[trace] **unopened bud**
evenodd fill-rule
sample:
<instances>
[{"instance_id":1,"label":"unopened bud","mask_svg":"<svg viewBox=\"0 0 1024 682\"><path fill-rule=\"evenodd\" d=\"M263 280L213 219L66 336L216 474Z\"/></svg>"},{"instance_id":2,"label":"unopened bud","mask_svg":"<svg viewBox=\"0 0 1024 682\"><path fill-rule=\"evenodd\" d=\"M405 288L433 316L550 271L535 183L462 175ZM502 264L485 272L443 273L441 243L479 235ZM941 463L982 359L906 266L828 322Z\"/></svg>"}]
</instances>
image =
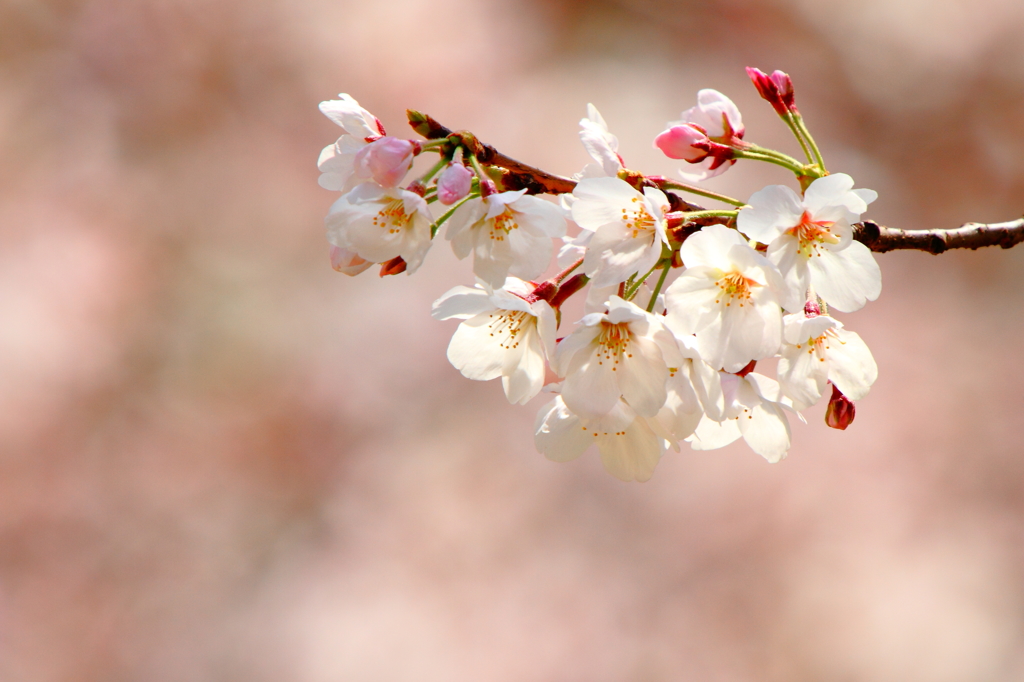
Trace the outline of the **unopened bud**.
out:
<instances>
[{"instance_id":1,"label":"unopened bud","mask_svg":"<svg viewBox=\"0 0 1024 682\"><path fill-rule=\"evenodd\" d=\"M452 205L466 196L470 191L473 174L471 170L461 163L452 163L442 172L437 182L437 195L440 202L445 205Z\"/></svg>"},{"instance_id":2,"label":"unopened bud","mask_svg":"<svg viewBox=\"0 0 1024 682\"><path fill-rule=\"evenodd\" d=\"M409 140L391 137L383 137L361 148L355 156L354 163L357 176L364 178L371 178L384 187L395 187L405 176L412 164L418 144Z\"/></svg>"},{"instance_id":3,"label":"unopened bud","mask_svg":"<svg viewBox=\"0 0 1024 682\"><path fill-rule=\"evenodd\" d=\"M808 300L805 304L804 309L804 313L806 318L810 318L815 317L821 315L821 308L817 301L813 300Z\"/></svg>"},{"instance_id":4,"label":"unopened bud","mask_svg":"<svg viewBox=\"0 0 1024 682\"><path fill-rule=\"evenodd\" d=\"M856 412L854 402L841 393L837 387L833 384L833 392L826 411L825 422L829 427L841 430L845 430L854 420Z\"/></svg>"},{"instance_id":5,"label":"unopened bud","mask_svg":"<svg viewBox=\"0 0 1024 682\"><path fill-rule=\"evenodd\" d=\"M746 67L747 73L761 97L770 103L778 114L784 117L788 115L789 110L780 92L778 84L770 77L765 73L758 69L753 67ZM790 83L790 97L792 97L792 89Z\"/></svg>"},{"instance_id":6,"label":"unopened bud","mask_svg":"<svg viewBox=\"0 0 1024 682\"><path fill-rule=\"evenodd\" d=\"M675 125L661 133L654 139L654 147L661 150L669 158L685 160L690 163L697 163L705 159L709 153L709 145L710 141L705 131L697 125L691 124Z\"/></svg>"},{"instance_id":7,"label":"unopened bud","mask_svg":"<svg viewBox=\"0 0 1024 682\"><path fill-rule=\"evenodd\" d=\"M333 269L337 271L350 276L354 276L359 274L371 267L373 263L360 257L353 251L332 245L330 246L330 260Z\"/></svg>"},{"instance_id":8,"label":"unopened bud","mask_svg":"<svg viewBox=\"0 0 1024 682\"><path fill-rule=\"evenodd\" d=\"M396 275L406 271L407 265L402 257L398 256L386 262L381 264L379 276L382 277L390 275Z\"/></svg>"},{"instance_id":9,"label":"unopened bud","mask_svg":"<svg viewBox=\"0 0 1024 682\"><path fill-rule=\"evenodd\" d=\"M480 192L482 197L487 197L497 193L497 187L493 180L489 178L480 178L479 184Z\"/></svg>"},{"instance_id":10,"label":"unopened bud","mask_svg":"<svg viewBox=\"0 0 1024 682\"><path fill-rule=\"evenodd\" d=\"M772 73L770 78L775 85L780 98L787 110L794 113L798 113L794 101L794 90L792 81L789 75L779 70L777 70Z\"/></svg>"}]
</instances>

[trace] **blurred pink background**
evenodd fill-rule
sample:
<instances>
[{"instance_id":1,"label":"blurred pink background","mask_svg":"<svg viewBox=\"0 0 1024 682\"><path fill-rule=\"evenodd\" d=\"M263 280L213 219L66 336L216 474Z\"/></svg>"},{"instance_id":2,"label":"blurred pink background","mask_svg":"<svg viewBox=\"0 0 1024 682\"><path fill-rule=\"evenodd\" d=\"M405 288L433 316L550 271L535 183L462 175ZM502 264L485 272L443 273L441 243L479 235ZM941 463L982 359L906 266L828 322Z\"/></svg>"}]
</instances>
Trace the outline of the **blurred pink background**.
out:
<instances>
[{"instance_id":1,"label":"blurred pink background","mask_svg":"<svg viewBox=\"0 0 1024 682\"><path fill-rule=\"evenodd\" d=\"M843 320L873 347L881 376L847 433L826 429L821 405L797 423L789 459L770 466L741 444L719 451L669 453L648 484L623 484L603 472L595 452L560 466L534 452L531 425L542 398L523 409L507 405L498 384L465 381L444 357L454 324L430 320L430 303L453 285L472 283L471 268L439 243L416 276L347 278L330 270L322 219L336 195L317 187L316 155L341 132L317 111L317 102L347 91L401 135L407 106L474 132L514 157L569 175L589 161L575 134L588 101L601 109L630 168L673 175L678 165L651 150L651 139L707 86L726 92L743 110L750 140L794 152L795 143L745 78L744 65L787 70L828 163L881 194L866 216L895 227L922 228L1014 219L1024 210L1024 5L1017 0L809 0L446 2L315 0L5 0L0 12L0 681L554 681L693 680L996 681L1024 679L1024 250L880 255L884 286L881 299ZM742 198L784 175L742 164L711 185Z\"/></svg>"}]
</instances>

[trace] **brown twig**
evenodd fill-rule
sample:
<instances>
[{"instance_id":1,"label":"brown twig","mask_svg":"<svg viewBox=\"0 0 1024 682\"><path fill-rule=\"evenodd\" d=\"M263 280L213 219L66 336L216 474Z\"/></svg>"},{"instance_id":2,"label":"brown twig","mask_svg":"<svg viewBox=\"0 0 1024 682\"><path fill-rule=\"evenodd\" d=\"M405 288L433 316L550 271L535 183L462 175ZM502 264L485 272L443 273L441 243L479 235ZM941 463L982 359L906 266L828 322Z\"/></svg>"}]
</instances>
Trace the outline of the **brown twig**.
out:
<instances>
[{"instance_id":1,"label":"brown twig","mask_svg":"<svg viewBox=\"0 0 1024 682\"><path fill-rule=\"evenodd\" d=\"M870 219L854 225L854 239L863 243L872 251L882 253L894 250L918 250L937 255L951 249L975 249L992 246L1010 248L1024 241L1024 217L1009 222L988 224L968 223L958 228L949 229L910 231L882 226ZM482 163L503 169L502 183L507 190L526 189L529 194L558 194L571 193L576 185L574 180L549 173L506 156L492 146L479 142L471 133L449 129L427 115L409 110L408 114L410 123L414 130L428 139L438 139L457 134ZM676 195L669 193L674 205L672 210L699 210L698 206L684 201ZM702 225L700 220L685 225L678 236L683 239ZM642 178L641 183L657 186L659 178ZM709 222L723 222L717 218Z\"/></svg>"},{"instance_id":2,"label":"brown twig","mask_svg":"<svg viewBox=\"0 0 1024 682\"><path fill-rule=\"evenodd\" d=\"M973 250L984 247L999 246L1006 249L1024 241L1024 217L1013 221L991 224L967 223L957 229L910 231L882 226L870 220L854 225L854 238L869 247L872 251L881 253L901 249L921 250L936 255L951 249L969 248Z\"/></svg>"},{"instance_id":3,"label":"brown twig","mask_svg":"<svg viewBox=\"0 0 1024 682\"><path fill-rule=\"evenodd\" d=\"M428 115L410 110L406 112L414 130L428 139L438 139L457 134L463 136L469 147L481 163L502 168L507 172L500 178L506 190L526 189L529 194L563 194L572 192L576 184L574 180L550 173L516 160L500 152L490 145L479 142L472 134L461 131L456 132L444 126Z\"/></svg>"}]
</instances>

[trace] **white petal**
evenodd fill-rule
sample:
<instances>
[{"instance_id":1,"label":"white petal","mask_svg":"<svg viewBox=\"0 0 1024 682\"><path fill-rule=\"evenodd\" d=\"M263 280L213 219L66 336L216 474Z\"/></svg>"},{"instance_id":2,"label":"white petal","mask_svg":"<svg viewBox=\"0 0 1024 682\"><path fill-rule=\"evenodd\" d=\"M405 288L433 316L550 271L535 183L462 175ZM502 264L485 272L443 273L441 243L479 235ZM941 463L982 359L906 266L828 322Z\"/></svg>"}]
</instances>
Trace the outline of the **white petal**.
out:
<instances>
[{"instance_id":1,"label":"white petal","mask_svg":"<svg viewBox=\"0 0 1024 682\"><path fill-rule=\"evenodd\" d=\"M739 233L722 225L710 225L702 228L699 232L688 237L679 249L680 256L688 269L697 266L707 266L727 270L731 264L729 256L730 250L738 244L749 249L750 247Z\"/></svg>"},{"instance_id":2,"label":"white petal","mask_svg":"<svg viewBox=\"0 0 1024 682\"><path fill-rule=\"evenodd\" d=\"M619 402L620 390L614 373L609 365L594 351L579 368L569 373L564 382L562 396L567 406L574 412L584 418L596 418L606 415Z\"/></svg>"},{"instance_id":3,"label":"white petal","mask_svg":"<svg viewBox=\"0 0 1024 682\"><path fill-rule=\"evenodd\" d=\"M616 177L582 179L574 189L573 194L577 199L572 206L573 219L581 228L593 231L607 224L622 222L622 208L633 209L633 199L643 200L643 196L627 183Z\"/></svg>"},{"instance_id":4,"label":"white petal","mask_svg":"<svg viewBox=\"0 0 1024 682\"><path fill-rule=\"evenodd\" d=\"M808 187L804 195L804 204L815 219L823 219L818 216L825 208L834 205L845 205L849 194L854 184L852 177L843 173L836 173L814 180ZM857 212L862 212L866 206ZM859 196L854 198L859 201Z\"/></svg>"},{"instance_id":5,"label":"white petal","mask_svg":"<svg viewBox=\"0 0 1024 682\"><path fill-rule=\"evenodd\" d=\"M522 224L526 224L538 231L551 238L562 238L566 232L566 220L561 209L554 204L538 197L526 195L509 204L515 213L520 214L516 216Z\"/></svg>"},{"instance_id":6,"label":"white petal","mask_svg":"<svg viewBox=\"0 0 1024 682\"><path fill-rule=\"evenodd\" d=\"M772 463L776 463L785 457L790 447L791 434L788 421L781 407L773 402L763 401L751 409L749 414L742 414L738 420L738 425L744 439L753 451Z\"/></svg>"},{"instance_id":7,"label":"white petal","mask_svg":"<svg viewBox=\"0 0 1024 682\"><path fill-rule=\"evenodd\" d=\"M592 240L584 260L584 271L592 278L593 286L603 287L624 281L634 273L645 273L655 265L660 257L662 250L661 242L655 240L653 232L641 233L634 239L631 231L621 224L609 224L598 229Z\"/></svg>"},{"instance_id":8,"label":"white petal","mask_svg":"<svg viewBox=\"0 0 1024 682\"><path fill-rule=\"evenodd\" d=\"M654 417L665 403L667 395L665 386L669 373L662 359L660 350L654 342L641 338L634 338L629 347L632 351L632 357L623 357L622 363L617 367L618 384L624 399L640 416Z\"/></svg>"},{"instance_id":9,"label":"white petal","mask_svg":"<svg viewBox=\"0 0 1024 682\"><path fill-rule=\"evenodd\" d=\"M799 197L791 188L780 185L772 185L753 194L748 202L749 207L741 209L737 217L737 226L740 232L755 240L768 245L785 231L799 224L804 209Z\"/></svg>"},{"instance_id":10,"label":"white petal","mask_svg":"<svg viewBox=\"0 0 1024 682\"><path fill-rule=\"evenodd\" d=\"M881 276L879 267L870 250L861 242L851 242L847 248L837 251L823 249L820 256L813 256L808 263L811 273L811 282L819 296L831 307L843 312L853 312L863 307L867 301L875 301L881 293Z\"/></svg>"},{"instance_id":11,"label":"white petal","mask_svg":"<svg viewBox=\"0 0 1024 682\"><path fill-rule=\"evenodd\" d=\"M503 377L503 387L510 404L524 404L537 395L543 389L546 370L542 348L535 324L524 325L520 341L522 353L517 357L512 353L507 353L502 371Z\"/></svg>"},{"instance_id":12,"label":"white petal","mask_svg":"<svg viewBox=\"0 0 1024 682\"><path fill-rule=\"evenodd\" d=\"M491 313L484 313L467 320L459 325L448 347L447 356L452 365L469 379L487 381L502 375L502 369L507 351L501 346L501 341L491 335Z\"/></svg>"},{"instance_id":13,"label":"white petal","mask_svg":"<svg viewBox=\"0 0 1024 682\"><path fill-rule=\"evenodd\" d=\"M535 443L537 450L553 461L564 462L574 459L580 455L593 443L594 439L583 427L580 418L569 411L559 396L539 410L535 426Z\"/></svg>"},{"instance_id":14,"label":"white petal","mask_svg":"<svg viewBox=\"0 0 1024 682\"><path fill-rule=\"evenodd\" d=\"M602 463L607 471L620 480L644 482L650 479L661 457L664 441L654 434L643 418L638 417L619 435L614 434L596 439L601 456Z\"/></svg>"},{"instance_id":15,"label":"white petal","mask_svg":"<svg viewBox=\"0 0 1024 682\"><path fill-rule=\"evenodd\" d=\"M828 362L829 368L828 377L837 386L842 393L852 400L859 400L865 396L876 379L878 373L877 366L869 349L858 334L844 329L837 332L838 339L829 339Z\"/></svg>"},{"instance_id":16,"label":"white petal","mask_svg":"<svg viewBox=\"0 0 1024 682\"><path fill-rule=\"evenodd\" d=\"M479 288L472 288L460 285L455 287L447 292L433 303L431 315L434 319L443 320L454 318L459 319L468 319L486 311L493 310L495 306L490 301L487 292Z\"/></svg>"},{"instance_id":17,"label":"white petal","mask_svg":"<svg viewBox=\"0 0 1024 682\"><path fill-rule=\"evenodd\" d=\"M805 409L817 403L823 395L829 375L829 363L824 361L805 340L799 348L794 345L783 346L782 355L779 361L777 374L783 393L790 398L797 409Z\"/></svg>"},{"instance_id":18,"label":"white petal","mask_svg":"<svg viewBox=\"0 0 1024 682\"><path fill-rule=\"evenodd\" d=\"M691 437L687 439L691 444L692 449L700 451L717 449L728 445L741 437L741 433L735 419L731 419L721 422L717 422L705 417L700 422Z\"/></svg>"}]
</instances>

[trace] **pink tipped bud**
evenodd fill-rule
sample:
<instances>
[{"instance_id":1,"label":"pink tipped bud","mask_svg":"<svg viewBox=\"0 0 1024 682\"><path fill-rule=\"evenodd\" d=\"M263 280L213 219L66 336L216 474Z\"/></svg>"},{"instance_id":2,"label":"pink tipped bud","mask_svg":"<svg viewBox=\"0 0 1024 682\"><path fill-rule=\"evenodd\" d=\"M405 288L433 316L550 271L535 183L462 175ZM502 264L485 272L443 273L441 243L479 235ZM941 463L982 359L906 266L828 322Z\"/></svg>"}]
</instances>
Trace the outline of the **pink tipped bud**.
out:
<instances>
[{"instance_id":1,"label":"pink tipped bud","mask_svg":"<svg viewBox=\"0 0 1024 682\"><path fill-rule=\"evenodd\" d=\"M374 264L358 256L355 252L332 245L330 248L330 257L332 268L337 271L350 276L354 276L360 274Z\"/></svg>"},{"instance_id":2,"label":"pink tipped bud","mask_svg":"<svg viewBox=\"0 0 1024 682\"><path fill-rule=\"evenodd\" d=\"M486 178L481 178L479 182L480 192L482 197L487 197L497 193L498 192L497 187L493 180Z\"/></svg>"},{"instance_id":3,"label":"pink tipped bud","mask_svg":"<svg viewBox=\"0 0 1024 682\"><path fill-rule=\"evenodd\" d=\"M805 317L810 318L815 317L821 315L821 307L815 300L810 300L805 303L804 309Z\"/></svg>"},{"instance_id":4,"label":"pink tipped bud","mask_svg":"<svg viewBox=\"0 0 1024 682\"><path fill-rule=\"evenodd\" d=\"M841 430L845 430L854 420L856 411L854 403L841 393L837 387L833 384L833 392L826 411L825 422L829 427Z\"/></svg>"},{"instance_id":5,"label":"pink tipped bud","mask_svg":"<svg viewBox=\"0 0 1024 682\"><path fill-rule=\"evenodd\" d=\"M765 73L758 69L753 67L747 67L746 70L748 75L762 98L769 102L780 116L788 116L789 110L783 99L777 83Z\"/></svg>"},{"instance_id":6,"label":"pink tipped bud","mask_svg":"<svg viewBox=\"0 0 1024 682\"><path fill-rule=\"evenodd\" d=\"M785 107L790 111L796 113L797 111L794 101L794 92L792 80L789 75L779 70L777 70L772 73L770 78L775 85L780 98Z\"/></svg>"},{"instance_id":7,"label":"pink tipped bud","mask_svg":"<svg viewBox=\"0 0 1024 682\"><path fill-rule=\"evenodd\" d=\"M371 178L383 187L395 187L401 182L411 166L420 145L408 140L391 137L382 137L362 148L355 156L354 162L356 175L362 178Z\"/></svg>"},{"instance_id":8,"label":"pink tipped bud","mask_svg":"<svg viewBox=\"0 0 1024 682\"><path fill-rule=\"evenodd\" d=\"M695 124L684 124L674 126L664 131L655 138L654 147L661 150L669 158L685 160L690 163L697 163L705 159L709 154L710 141L705 131Z\"/></svg>"},{"instance_id":9,"label":"pink tipped bud","mask_svg":"<svg viewBox=\"0 0 1024 682\"><path fill-rule=\"evenodd\" d=\"M445 205L452 205L466 196L470 191L473 172L461 163L452 163L442 172L437 182L437 195L440 202Z\"/></svg>"}]
</instances>

